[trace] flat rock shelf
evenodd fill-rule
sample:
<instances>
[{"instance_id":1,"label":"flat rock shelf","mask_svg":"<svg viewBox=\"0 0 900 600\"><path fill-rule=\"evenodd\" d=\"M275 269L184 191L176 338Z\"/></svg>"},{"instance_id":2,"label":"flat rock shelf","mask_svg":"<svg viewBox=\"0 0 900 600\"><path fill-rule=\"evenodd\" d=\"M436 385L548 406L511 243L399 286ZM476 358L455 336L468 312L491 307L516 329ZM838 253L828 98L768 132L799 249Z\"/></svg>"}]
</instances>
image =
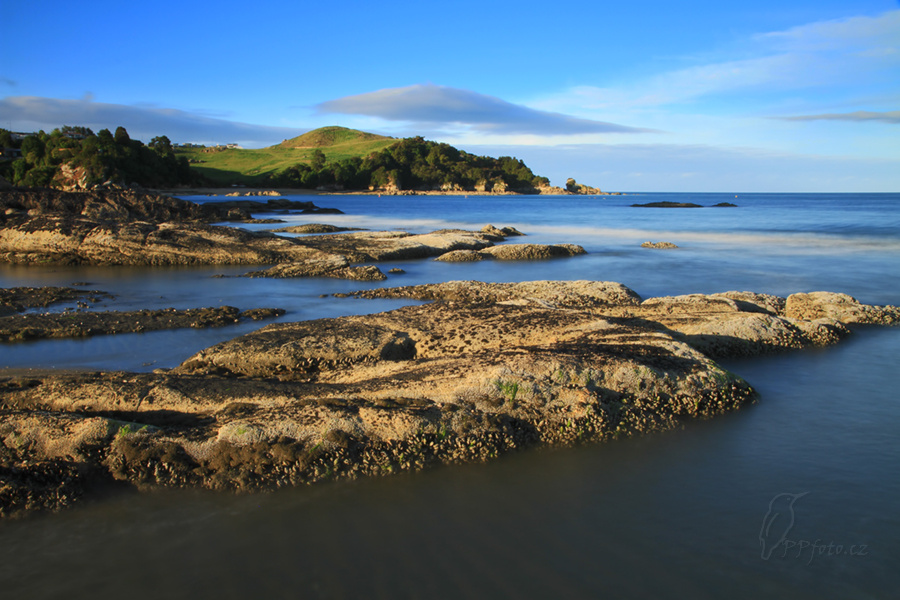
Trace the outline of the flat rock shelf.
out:
<instances>
[{"instance_id":1,"label":"flat rock shelf","mask_svg":"<svg viewBox=\"0 0 900 600\"><path fill-rule=\"evenodd\" d=\"M173 369L154 372L41 373L0 378L0 514L6 517L68 506L101 485L116 481L135 488L196 487L229 491L256 491L336 479L384 475L449 463L486 460L520 448L608 439L674 428L684 419L707 418L755 401L757 393L737 375L718 366L716 358L778 352L836 343L856 324L892 324L900 321L900 308L863 305L848 295L821 292L780 297L743 292L643 299L622 284L593 281L540 281L506 284L464 281L357 292L355 296L409 298L433 302L377 314L274 324L203 350Z\"/></svg>"}]
</instances>

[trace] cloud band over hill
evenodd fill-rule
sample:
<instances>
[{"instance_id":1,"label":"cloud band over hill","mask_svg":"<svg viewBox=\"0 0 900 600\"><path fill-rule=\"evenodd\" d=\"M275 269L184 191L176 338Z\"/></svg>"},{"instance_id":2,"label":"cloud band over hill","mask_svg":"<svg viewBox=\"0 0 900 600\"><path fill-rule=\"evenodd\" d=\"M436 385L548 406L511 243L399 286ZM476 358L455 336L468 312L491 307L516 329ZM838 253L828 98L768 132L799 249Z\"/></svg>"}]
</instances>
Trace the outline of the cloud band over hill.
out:
<instances>
[{"instance_id":1,"label":"cloud band over hill","mask_svg":"<svg viewBox=\"0 0 900 600\"><path fill-rule=\"evenodd\" d=\"M559 113L537 110L508 102L498 98L466 90L430 84L422 84L405 87L386 89L337 99L317 104L316 109L321 114L341 114L370 116L392 121L403 121L432 127L436 125L462 125L486 133L500 134L571 135L591 133L639 133L647 130L605 122L579 118Z\"/></svg>"}]
</instances>

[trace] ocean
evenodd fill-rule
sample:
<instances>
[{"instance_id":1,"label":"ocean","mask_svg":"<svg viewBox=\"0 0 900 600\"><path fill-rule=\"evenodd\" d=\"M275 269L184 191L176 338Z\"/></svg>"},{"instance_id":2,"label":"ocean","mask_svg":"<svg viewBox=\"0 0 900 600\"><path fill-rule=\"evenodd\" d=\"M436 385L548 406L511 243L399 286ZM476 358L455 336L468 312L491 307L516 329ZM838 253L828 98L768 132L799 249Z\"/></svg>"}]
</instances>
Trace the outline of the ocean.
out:
<instances>
[{"instance_id":1,"label":"ocean","mask_svg":"<svg viewBox=\"0 0 900 600\"><path fill-rule=\"evenodd\" d=\"M900 328L861 327L846 341L831 348L720 362L759 389L760 402L735 413L644 438L561 449L528 450L484 464L454 466L375 480L341 482L249 496L173 491L145 494L112 494L65 512L0 525L0 585L13 597L166 596L179 598L264 596L325 598L588 597L884 598L900 587L896 566L900 551L900 401ZM512 242L581 244L588 255L538 262L441 263L427 259L379 264L406 271L377 284L323 279L278 280L238 278L248 267L158 268L0 267L1 286L89 284L116 296L99 304L100 309L221 306L286 308L285 321L384 311L403 305L403 301L336 298L331 295L372 287L449 281L604 280L624 283L643 297L742 290L782 295L821 290L847 293L869 304L900 304L900 194L645 194L591 197L338 196L298 197L343 210L344 215L290 215L285 225L313 222L420 233L445 228L515 227L527 235ZM265 325L250 323L220 329L172 331L10 345L0 348L0 367L150 370L174 366L198 350ZM638 208L630 205L661 201L692 202L703 208ZM677 250L641 249L643 241L672 241ZM772 516L791 517L780 531ZM200 203L216 198L186 197Z\"/></svg>"}]
</instances>

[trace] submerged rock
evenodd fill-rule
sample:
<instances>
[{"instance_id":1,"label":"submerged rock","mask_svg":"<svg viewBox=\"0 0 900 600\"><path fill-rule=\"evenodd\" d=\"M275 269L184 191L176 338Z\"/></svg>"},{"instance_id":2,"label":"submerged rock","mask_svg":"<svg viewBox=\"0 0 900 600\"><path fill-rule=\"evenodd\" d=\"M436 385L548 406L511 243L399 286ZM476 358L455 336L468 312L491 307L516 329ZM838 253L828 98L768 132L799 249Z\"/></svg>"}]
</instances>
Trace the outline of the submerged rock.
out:
<instances>
[{"instance_id":1,"label":"submerged rock","mask_svg":"<svg viewBox=\"0 0 900 600\"><path fill-rule=\"evenodd\" d=\"M341 227L327 224L303 224L305 225L291 226L272 230L273 232L278 233L312 234L333 233L351 231L362 231L358 228Z\"/></svg>"},{"instance_id":2,"label":"submerged rock","mask_svg":"<svg viewBox=\"0 0 900 600\"><path fill-rule=\"evenodd\" d=\"M703 207L698 204L687 202L659 201L658 202L654 202L639 204L632 204L631 207L640 207L663 208L698 208Z\"/></svg>"},{"instance_id":3,"label":"submerged rock","mask_svg":"<svg viewBox=\"0 0 900 600\"><path fill-rule=\"evenodd\" d=\"M136 333L167 329L219 327L233 324L245 319L260 320L285 314L284 309L260 308L242 311L234 307L217 307L178 310L173 308L153 310L123 311L84 311L20 315L0 317L0 342L17 342L48 338L73 338L125 333Z\"/></svg>"},{"instance_id":4,"label":"submerged rock","mask_svg":"<svg viewBox=\"0 0 900 600\"><path fill-rule=\"evenodd\" d=\"M54 304L73 302L85 305L113 297L108 293L96 290L81 290L70 287L61 287L48 286L44 287L30 287L0 288L0 317L23 312L29 309L47 307Z\"/></svg>"}]
</instances>

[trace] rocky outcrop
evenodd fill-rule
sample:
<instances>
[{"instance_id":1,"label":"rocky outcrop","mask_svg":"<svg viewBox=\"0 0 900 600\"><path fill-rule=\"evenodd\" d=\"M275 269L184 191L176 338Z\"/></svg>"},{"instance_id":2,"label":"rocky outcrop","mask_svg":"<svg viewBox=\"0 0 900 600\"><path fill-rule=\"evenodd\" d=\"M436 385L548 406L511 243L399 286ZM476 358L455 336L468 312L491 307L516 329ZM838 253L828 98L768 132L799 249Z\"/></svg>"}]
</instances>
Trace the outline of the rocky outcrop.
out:
<instances>
[{"instance_id":1,"label":"rocky outcrop","mask_svg":"<svg viewBox=\"0 0 900 600\"><path fill-rule=\"evenodd\" d=\"M23 222L0 229L0 260L13 263L30 264L159 265L237 264L267 264L298 261L314 255L315 251L295 243L291 240L268 234L253 233L231 228L189 223L171 223L100 221L85 218L37 215Z\"/></svg>"},{"instance_id":2,"label":"rocky outcrop","mask_svg":"<svg viewBox=\"0 0 900 600\"><path fill-rule=\"evenodd\" d=\"M237 207L220 204L199 205L170 197L131 190L114 190L83 192L63 192L56 190L15 189L4 193L0 199L0 260L13 263L125 265L250 264L268 264L303 260L316 252L289 239L266 233L254 233L227 227L211 226L205 222L250 215Z\"/></svg>"},{"instance_id":3,"label":"rocky outcrop","mask_svg":"<svg viewBox=\"0 0 900 600\"><path fill-rule=\"evenodd\" d=\"M473 250L455 250L443 254L433 260L435 261L446 262L475 262L484 260L487 256L485 253Z\"/></svg>"},{"instance_id":4,"label":"rocky outcrop","mask_svg":"<svg viewBox=\"0 0 900 600\"><path fill-rule=\"evenodd\" d=\"M547 185L540 186L533 192L542 195L610 195L608 192L603 192L598 188L593 187L577 183L573 178L569 178L566 183L566 187L553 186ZM613 195L619 195L618 192Z\"/></svg>"},{"instance_id":5,"label":"rocky outcrop","mask_svg":"<svg viewBox=\"0 0 900 600\"><path fill-rule=\"evenodd\" d=\"M369 281L381 280L385 277L376 266L356 266L360 263L432 257L458 250L484 250L509 236L522 235L514 229L487 226L481 231L444 230L423 234L360 231L295 238L206 224L210 220L220 220L233 214L249 216L248 210L257 211L264 206L272 210L318 211L312 203L275 199L264 204L248 200L199 205L167 197L128 190L69 193L52 190L15 190L2 196L0 222L0 260L13 263L124 265L185 265L210 264L279 265L273 268L247 274L268 277L339 277ZM327 226L316 226L315 231L338 230Z\"/></svg>"},{"instance_id":6,"label":"rocky outcrop","mask_svg":"<svg viewBox=\"0 0 900 600\"><path fill-rule=\"evenodd\" d=\"M608 316L638 318L657 326L712 357L746 356L835 343L849 333L848 324L900 324L900 307L865 305L846 295L823 292L792 295L787 299L765 294L733 291L709 295L696 294L680 296L651 298L643 301L632 291L620 285L602 282L530 282L515 284L490 284L466 281L358 291L353 296L368 298L406 298L420 300L443 300L468 303L529 301L559 308L579 308Z\"/></svg>"},{"instance_id":7,"label":"rocky outcrop","mask_svg":"<svg viewBox=\"0 0 900 600\"><path fill-rule=\"evenodd\" d=\"M438 256L447 252L460 249L479 250L492 246L496 238L480 232L457 230L440 230L420 235L397 231L369 231L353 232L330 235L320 235L293 239L297 243L319 251L342 256L352 263L374 262L415 259Z\"/></svg>"},{"instance_id":8,"label":"rocky outcrop","mask_svg":"<svg viewBox=\"0 0 900 600\"><path fill-rule=\"evenodd\" d=\"M574 178L568 178L566 184L566 190L572 194L589 195L595 195L602 194L601 189L577 183Z\"/></svg>"},{"instance_id":9,"label":"rocky outcrop","mask_svg":"<svg viewBox=\"0 0 900 600\"><path fill-rule=\"evenodd\" d=\"M691 295L648 299L642 303L640 314L659 323L699 350L712 357L750 356L776 351L834 344L850 332L848 328L838 321L805 321L793 319L769 310L772 304L761 305L749 300L738 301L725 295L698 295Z\"/></svg>"},{"instance_id":10,"label":"rocky outcrop","mask_svg":"<svg viewBox=\"0 0 900 600\"><path fill-rule=\"evenodd\" d=\"M232 491L262 490L345 477L376 476L438 464L487 459L518 448L614 438L673 428L683 419L707 417L738 408L756 397L749 384L718 366L702 349L725 356L833 342L846 332L842 322L818 313L863 315L867 322L896 322L896 307L865 307L837 296L815 295L815 321L786 316L786 307L809 305L748 292L641 299L635 292L615 282L544 282L503 283L459 282L359 292L359 296L423 299L435 302L372 315L275 324L197 353L174 370L143 374L125 373L50 374L0 378L0 474L0 514L67 506L99 481L119 480L141 489L159 486L193 486Z\"/></svg>"},{"instance_id":11,"label":"rocky outcrop","mask_svg":"<svg viewBox=\"0 0 900 600\"><path fill-rule=\"evenodd\" d=\"M321 253L321 255L301 262L285 263L267 269L246 273L246 277L289 278L324 277L346 279L361 281L382 281L388 278L377 266L352 266L345 256Z\"/></svg>"},{"instance_id":12,"label":"rocky outcrop","mask_svg":"<svg viewBox=\"0 0 900 600\"><path fill-rule=\"evenodd\" d=\"M482 234L483 234L493 241L502 241L509 237L514 237L522 236L526 235L512 227L506 227L498 228L493 225L489 224L480 229Z\"/></svg>"},{"instance_id":13,"label":"rocky outcrop","mask_svg":"<svg viewBox=\"0 0 900 600\"><path fill-rule=\"evenodd\" d=\"M522 235L513 229L500 229L488 226L480 232L457 230L442 230L424 234L413 234L395 231L363 231L330 235L319 235L295 239L296 243L317 251L317 255L258 271L247 273L248 277L334 277L367 281L377 281L387 279L382 271L374 266L352 266L359 263L421 258L465 252L474 252L491 247L495 241L503 241L506 230L509 235Z\"/></svg>"},{"instance_id":14,"label":"rocky outcrop","mask_svg":"<svg viewBox=\"0 0 900 600\"><path fill-rule=\"evenodd\" d=\"M282 194L275 190L254 190L252 191L238 191L226 193L225 196L234 197L263 196L280 197Z\"/></svg>"},{"instance_id":15,"label":"rocky outcrop","mask_svg":"<svg viewBox=\"0 0 900 600\"><path fill-rule=\"evenodd\" d=\"M641 299L637 293L621 284L613 282L583 281L538 281L514 283L487 283L476 281L451 281L442 283L365 290L354 292L353 296L361 298L389 298L433 301L440 300L454 303L473 304L507 304L519 302L533 302L562 309L594 310L600 307L609 308L617 307L632 310L640 305Z\"/></svg>"},{"instance_id":16,"label":"rocky outcrop","mask_svg":"<svg viewBox=\"0 0 900 600\"><path fill-rule=\"evenodd\" d=\"M506 261L539 260L553 258L577 256L586 253L583 247L572 244L547 245L541 244L507 244L509 245L495 246L478 251L472 250L456 250L443 254L434 260L445 262L470 262L491 259Z\"/></svg>"},{"instance_id":17,"label":"rocky outcrop","mask_svg":"<svg viewBox=\"0 0 900 600\"><path fill-rule=\"evenodd\" d=\"M536 260L559 257L567 257L587 254L583 247L573 244L546 245L542 244L511 244L492 247L481 251L497 260Z\"/></svg>"},{"instance_id":18,"label":"rocky outcrop","mask_svg":"<svg viewBox=\"0 0 900 600\"><path fill-rule=\"evenodd\" d=\"M51 183L52 187L67 191L88 190L93 186L90 180L90 175L87 169L67 162L60 165Z\"/></svg>"},{"instance_id":19,"label":"rocky outcrop","mask_svg":"<svg viewBox=\"0 0 900 600\"><path fill-rule=\"evenodd\" d=\"M250 219L250 213L293 212L303 214L326 213L342 213L336 209L323 209L308 201L296 201L280 198L266 201L240 200L207 203L202 205L160 194L132 189L100 189L89 191L64 191L46 188L12 188L0 196L0 226L18 225L24 218L36 216L73 217L102 222L192 223Z\"/></svg>"},{"instance_id":20,"label":"rocky outcrop","mask_svg":"<svg viewBox=\"0 0 900 600\"><path fill-rule=\"evenodd\" d=\"M864 305L854 298L844 293L820 292L793 294L786 299L784 313L788 318L807 320L811 321L825 319L835 320L845 323L878 324L894 324L900 322L900 307L875 307L868 305Z\"/></svg>"},{"instance_id":21,"label":"rocky outcrop","mask_svg":"<svg viewBox=\"0 0 900 600\"><path fill-rule=\"evenodd\" d=\"M641 244L641 247L655 249L676 249L679 247L675 244L670 242L658 242L646 241Z\"/></svg>"},{"instance_id":22,"label":"rocky outcrop","mask_svg":"<svg viewBox=\"0 0 900 600\"><path fill-rule=\"evenodd\" d=\"M221 213L213 208L205 208L199 205L167 196L126 189L122 190L101 190L89 192L71 192L42 188L16 188L5 191L0 198L0 223L5 227L16 226L30 217L41 216L51 216L59 218L77 218L95 221L133 222L138 221L155 223L170 222L202 222L220 217Z\"/></svg>"}]
</instances>

